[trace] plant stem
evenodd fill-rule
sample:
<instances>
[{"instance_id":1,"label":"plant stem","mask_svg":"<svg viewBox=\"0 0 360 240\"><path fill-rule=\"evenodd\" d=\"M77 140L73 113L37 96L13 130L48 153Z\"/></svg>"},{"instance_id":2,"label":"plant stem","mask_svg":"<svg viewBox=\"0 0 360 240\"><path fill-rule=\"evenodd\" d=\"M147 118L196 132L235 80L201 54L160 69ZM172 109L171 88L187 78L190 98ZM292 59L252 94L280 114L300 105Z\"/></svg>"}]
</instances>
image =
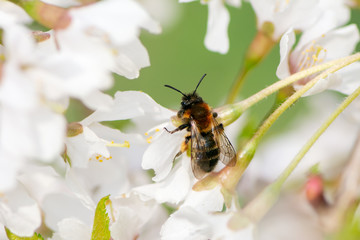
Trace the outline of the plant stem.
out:
<instances>
[{"instance_id":1,"label":"plant stem","mask_svg":"<svg viewBox=\"0 0 360 240\"><path fill-rule=\"evenodd\" d=\"M321 126L310 139L303 147L288 166L276 181L276 185L280 186L279 187L283 185L283 184L296 167L304 156L309 150L316 141L338 116L354 99L360 95L360 87L359 87L341 103L341 104L331 115Z\"/></svg>"},{"instance_id":2,"label":"plant stem","mask_svg":"<svg viewBox=\"0 0 360 240\"><path fill-rule=\"evenodd\" d=\"M285 101L267 118L259 128L250 141L247 142L240 152L238 152L236 165L234 167L230 167L226 166L220 171L218 177L222 183L229 192L233 192L237 185L243 173L253 158L253 156L257 148L258 144L264 135L273 124L280 116L287 109L306 92L311 88L321 79L326 78L329 74L333 73L346 66L360 59L360 53L358 53L341 60L337 64L328 69L317 76L292 95Z\"/></svg>"},{"instance_id":3,"label":"plant stem","mask_svg":"<svg viewBox=\"0 0 360 240\"><path fill-rule=\"evenodd\" d=\"M276 202L280 193L280 191L284 183L300 162L303 157L317 140L336 118L354 99L360 95L360 87L346 98L343 102L332 114L321 126L310 139L303 147L288 166L282 173L275 182L266 187L263 191L244 208L244 213L248 216L255 222L260 220L269 210Z\"/></svg>"},{"instance_id":4,"label":"plant stem","mask_svg":"<svg viewBox=\"0 0 360 240\"><path fill-rule=\"evenodd\" d=\"M243 66L241 70L233 84L226 103L230 104L234 102L243 85L246 78L247 74L261 62L267 55L276 43L272 39L266 32L262 31L258 31L256 35L251 43L245 56Z\"/></svg>"},{"instance_id":5,"label":"plant stem","mask_svg":"<svg viewBox=\"0 0 360 240\"><path fill-rule=\"evenodd\" d=\"M360 53L356 53L356 54L324 63L302 71L294 74L282 80L280 80L268 87L262 90L248 98L239 102L233 104L229 104L215 110L219 115L219 121L223 123L226 126L237 120L238 116L239 118L243 112L252 106L280 89L285 87L299 80L309 76L316 73L323 71L333 66L339 66L339 69L356 61L360 60Z\"/></svg>"}]
</instances>

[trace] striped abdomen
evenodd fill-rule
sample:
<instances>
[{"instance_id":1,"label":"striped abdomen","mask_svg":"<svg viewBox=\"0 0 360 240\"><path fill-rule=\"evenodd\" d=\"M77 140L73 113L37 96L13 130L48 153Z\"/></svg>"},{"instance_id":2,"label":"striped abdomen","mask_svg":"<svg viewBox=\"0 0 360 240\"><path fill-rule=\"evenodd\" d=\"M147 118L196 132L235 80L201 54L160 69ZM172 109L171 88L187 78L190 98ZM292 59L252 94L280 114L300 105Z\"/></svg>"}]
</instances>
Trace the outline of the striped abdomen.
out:
<instances>
[{"instance_id":1,"label":"striped abdomen","mask_svg":"<svg viewBox=\"0 0 360 240\"><path fill-rule=\"evenodd\" d=\"M211 172L215 167L219 159L220 150L215 140L215 139L211 129L210 131L201 133L202 137L201 141L203 141L202 144L197 145L198 148L193 150L195 154L194 155L196 164L205 172Z\"/></svg>"}]
</instances>

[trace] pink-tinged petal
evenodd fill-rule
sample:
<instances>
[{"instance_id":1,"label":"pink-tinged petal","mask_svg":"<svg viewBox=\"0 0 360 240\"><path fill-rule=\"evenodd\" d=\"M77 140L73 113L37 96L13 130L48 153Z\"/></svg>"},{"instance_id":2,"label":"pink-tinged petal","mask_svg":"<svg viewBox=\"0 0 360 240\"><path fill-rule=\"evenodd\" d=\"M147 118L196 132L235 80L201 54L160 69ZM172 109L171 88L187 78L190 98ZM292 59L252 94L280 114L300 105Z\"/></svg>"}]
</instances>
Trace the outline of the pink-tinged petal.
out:
<instances>
[{"instance_id":1,"label":"pink-tinged petal","mask_svg":"<svg viewBox=\"0 0 360 240\"><path fill-rule=\"evenodd\" d=\"M224 5L223 0L212 0L208 2L209 16L208 15L207 31L205 39L205 45L209 50L217 52L223 54L227 53L229 48L228 29L230 18L228 11Z\"/></svg>"},{"instance_id":2,"label":"pink-tinged petal","mask_svg":"<svg viewBox=\"0 0 360 240\"><path fill-rule=\"evenodd\" d=\"M160 133L154 141L150 143L150 145L144 153L142 161L142 165L143 169L153 169L155 172L155 177L153 177L153 180L158 182L164 179L170 172L173 165L173 162L176 155L180 150L181 143L184 139L184 132L177 132L173 134L169 133L163 128ZM165 127L170 130L174 127L170 124L169 124Z\"/></svg>"},{"instance_id":3,"label":"pink-tinged petal","mask_svg":"<svg viewBox=\"0 0 360 240\"><path fill-rule=\"evenodd\" d=\"M292 48L295 42L295 34L293 30L294 29L289 29L282 37L280 41L280 62L277 69L276 74L279 78L279 79L283 79L289 76L290 76L290 72L289 63L290 65L289 59Z\"/></svg>"},{"instance_id":4,"label":"pink-tinged petal","mask_svg":"<svg viewBox=\"0 0 360 240\"><path fill-rule=\"evenodd\" d=\"M177 204L185 198L189 191L191 187L191 178L189 175L188 169L183 167L179 164L175 167L167 178L160 182L152 184L144 185L133 189L133 191L139 193L141 197L145 200L151 199L155 199L157 202L162 203L167 202Z\"/></svg>"}]
</instances>

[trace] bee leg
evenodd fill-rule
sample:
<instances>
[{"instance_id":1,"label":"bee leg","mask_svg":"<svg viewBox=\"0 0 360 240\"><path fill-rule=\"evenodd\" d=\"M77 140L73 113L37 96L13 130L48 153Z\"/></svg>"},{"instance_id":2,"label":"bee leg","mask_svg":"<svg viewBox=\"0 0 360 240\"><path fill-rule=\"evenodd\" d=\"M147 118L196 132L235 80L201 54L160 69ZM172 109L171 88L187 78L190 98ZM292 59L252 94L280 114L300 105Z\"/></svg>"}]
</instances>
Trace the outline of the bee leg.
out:
<instances>
[{"instance_id":1,"label":"bee leg","mask_svg":"<svg viewBox=\"0 0 360 240\"><path fill-rule=\"evenodd\" d=\"M221 123L213 128L216 130L220 130L223 131L224 129L224 127L222 123Z\"/></svg>"},{"instance_id":2,"label":"bee leg","mask_svg":"<svg viewBox=\"0 0 360 240\"><path fill-rule=\"evenodd\" d=\"M180 151L176 154L175 158L179 157L180 155L186 151L187 151L188 145L189 140L190 142L191 136L190 134L189 136L187 136L185 137L185 141L182 143Z\"/></svg>"},{"instance_id":3,"label":"bee leg","mask_svg":"<svg viewBox=\"0 0 360 240\"><path fill-rule=\"evenodd\" d=\"M171 131L169 131L165 126L164 128L167 132L172 134L178 131L180 131L191 126L190 125L189 123L185 123L187 124L183 124L178 127L175 129Z\"/></svg>"}]
</instances>

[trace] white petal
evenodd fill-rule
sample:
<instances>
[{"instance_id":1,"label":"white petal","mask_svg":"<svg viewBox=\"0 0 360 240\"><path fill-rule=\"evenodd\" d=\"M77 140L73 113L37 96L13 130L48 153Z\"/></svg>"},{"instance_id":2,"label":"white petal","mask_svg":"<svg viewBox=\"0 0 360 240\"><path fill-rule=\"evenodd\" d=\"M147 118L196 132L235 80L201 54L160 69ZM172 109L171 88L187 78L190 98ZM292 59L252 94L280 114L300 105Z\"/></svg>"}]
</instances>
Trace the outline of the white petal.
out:
<instances>
[{"instance_id":1,"label":"white petal","mask_svg":"<svg viewBox=\"0 0 360 240\"><path fill-rule=\"evenodd\" d=\"M109 111L96 111L87 118L82 121L83 125L88 125L92 122L97 121L97 122L106 121L120 120L129 119L147 114L151 114L160 119L169 119L174 113L158 104L148 95L142 92L136 91L126 91L122 92L118 91L115 95L114 103L112 107Z\"/></svg>"},{"instance_id":2,"label":"white petal","mask_svg":"<svg viewBox=\"0 0 360 240\"><path fill-rule=\"evenodd\" d=\"M50 194L46 196L43 202L42 210L43 210L45 218L45 224L53 230L56 230L58 226L57 225L62 219L74 217L81 220L88 225L92 225L94 215L95 207L93 211L91 211L87 208L75 197L59 193L57 194Z\"/></svg>"},{"instance_id":3,"label":"white petal","mask_svg":"<svg viewBox=\"0 0 360 240\"><path fill-rule=\"evenodd\" d=\"M328 33L323 37L319 39L316 43L323 47L327 50L327 54L326 59L334 59L350 55L354 51L356 46L359 41L359 30L355 24L351 24L351 25L341 28L335 30Z\"/></svg>"},{"instance_id":4,"label":"white petal","mask_svg":"<svg viewBox=\"0 0 360 240\"><path fill-rule=\"evenodd\" d=\"M0 147L0 192L4 192L8 190L10 190L16 186L16 175L18 171L18 170L22 165L22 163L23 159L10 153Z\"/></svg>"},{"instance_id":5,"label":"white petal","mask_svg":"<svg viewBox=\"0 0 360 240\"><path fill-rule=\"evenodd\" d=\"M194 240L203 240L212 239L213 230L212 227L207 220L207 216L196 211L190 207L185 207L171 215L169 219L166 221L161 230L161 240L181 240L185 239Z\"/></svg>"},{"instance_id":6,"label":"white petal","mask_svg":"<svg viewBox=\"0 0 360 240\"><path fill-rule=\"evenodd\" d=\"M242 0L226 0L226 3L234 7L239 7L237 8L241 7L242 2L240 1Z\"/></svg>"},{"instance_id":7,"label":"white petal","mask_svg":"<svg viewBox=\"0 0 360 240\"><path fill-rule=\"evenodd\" d=\"M223 209L224 199L222 194L220 191L220 187L218 186L213 189L205 191L191 191L184 202L181 207L185 207L188 206L192 207L196 209L200 212L205 212L220 211Z\"/></svg>"},{"instance_id":8,"label":"white petal","mask_svg":"<svg viewBox=\"0 0 360 240\"><path fill-rule=\"evenodd\" d=\"M41 222L41 215L40 210L38 206L33 199L31 199L24 188L19 184L16 189L15 189L10 192L8 192L1 197L0 206L0 222L8 228L15 234L21 236L29 236L33 235L35 230L40 226Z\"/></svg>"},{"instance_id":9,"label":"white petal","mask_svg":"<svg viewBox=\"0 0 360 240\"><path fill-rule=\"evenodd\" d=\"M184 138L184 133L179 132L172 134L168 133L167 131L163 129L160 134L157 139L152 142L143 155L142 164L143 169L153 169L156 176L152 179L155 181L160 181L164 179L169 173L172 167L174 159L176 155L180 150L181 143ZM170 130L171 126L169 123L166 127Z\"/></svg>"},{"instance_id":10,"label":"white petal","mask_svg":"<svg viewBox=\"0 0 360 240\"><path fill-rule=\"evenodd\" d=\"M36 109L30 112L16 111L12 109L3 108L1 113L2 117L1 125L0 129L2 129L1 136L4 140L2 142L4 149L9 151L11 153L18 153L24 156L45 161L52 161L63 149L63 141L65 133L65 119L60 115L54 113L45 108L41 109Z\"/></svg>"},{"instance_id":11,"label":"white petal","mask_svg":"<svg viewBox=\"0 0 360 240\"><path fill-rule=\"evenodd\" d=\"M81 98L82 102L88 107L91 109L95 110L99 110L102 111L111 109L112 104L114 103L112 97L97 90L95 90L88 95Z\"/></svg>"},{"instance_id":12,"label":"white petal","mask_svg":"<svg viewBox=\"0 0 360 240\"><path fill-rule=\"evenodd\" d=\"M348 6L346 6L344 1L334 0L320 0L320 7L321 11L319 13L321 14L318 18L315 24L310 27L306 29L302 35L298 45L302 45L309 42L314 39L331 30L343 25L349 21L350 17L350 10Z\"/></svg>"},{"instance_id":13,"label":"white petal","mask_svg":"<svg viewBox=\"0 0 360 240\"><path fill-rule=\"evenodd\" d=\"M140 27L144 28L153 33L159 33L161 30L158 24L153 20L150 17L138 3L134 1L128 0L116 1L118 0L110 0L106 1L102 1L84 7L72 9L71 13L72 17L83 24L81 27L84 31L93 30L94 34L99 33L95 31L106 33L109 38L117 45L125 44L132 41L138 34Z\"/></svg>"},{"instance_id":14,"label":"white petal","mask_svg":"<svg viewBox=\"0 0 360 240\"><path fill-rule=\"evenodd\" d=\"M289 59L290 53L295 42L295 34L293 30L294 29L289 29L282 37L280 41L280 62L277 69L276 74L279 78L279 79L283 79L289 76L290 76L290 72L289 65L290 64Z\"/></svg>"},{"instance_id":15,"label":"white petal","mask_svg":"<svg viewBox=\"0 0 360 240\"><path fill-rule=\"evenodd\" d=\"M111 198L113 206L113 213L115 217L115 222L111 224L110 229L112 238L115 240L129 239L133 239L140 235L141 236L143 235L143 231L145 227L150 221L154 221L156 218L160 217L161 212L158 206L155 201L142 201L138 196L134 194L130 194L130 196L123 198L124 197Z\"/></svg>"},{"instance_id":16,"label":"white petal","mask_svg":"<svg viewBox=\"0 0 360 240\"><path fill-rule=\"evenodd\" d=\"M318 5L319 0L295 0L284 3L285 7L279 11L275 9L274 15L273 22L275 26L275 31L272 39L279 39L284 32L291 27L296 30L300 30L303 31L307 29L313 25L319 16L320 9ZM280 1L276 1L277 4Z\"/></svg>"},{"instance_id":17,"label":"white petal","mask_svg":"<svg viewBox=\"0 0 360 240\"><path fill-rule=\"evenodd\" d=\"M68 137L66 140L67 149L67 153L71 161L73 167L87 167L89 161L93 155L100 155L106 158L110 157L110 154L107 148L105 140L98 137L89 127L83 126L83 133L77 135L73 137Z\"/></svg>"},{"instance_id":18,"label":"white petal","mask_svg":"<svg viewBox=\"0 0 360 240\"><path fill-rule=\"evenodd\" d=\"M208 15L207 31L205 39L205 45L209 50L217 52L224 54L228 52L229 47L228 30L228 26L230 19L229 13L224 5L222 0L212 0L208 2L209 16Z\"/></svg>"},{"instance_id":19,"label":"white petal","mask_svg":"<svg viewBox=\"0 0 360 240\"><path fill-rule=\"evenodd\" d=\"M134 192L140 193L144 200L153 199L160 203L167 202L177 204L185 198L189 191L191 187L190 177L188 170L179 164L177 166L168 177L161 182L142 186L133 189Z\"/></svg>"},{"instance_id":20,"label":"white petal","mask_svg":"<svg viewBox=\"0 0 360 240\"><path fill-rule=\"evenodd\" d=\"M341 76L342 80L340 86L332 87L329 88L332 89L348 95L355 91L360 85L360 82L358 77L360 73L360 63L356 62L338 71L337 74Z\"/></svg>"},{"instance_id":21,"label":"white petal","mask_svg":"<svg viewBox=\"0 0 360 240\"><path fill-rule=\"evenodd\" d=\"M90 240L91 238L91 234L92 232L91 227L85 224L79 220L75 218L67 218L62 220L57 224L58 230L54 235L52 239L53 240L66 240L70 239L79 240Z\"/></svg>"},{"instance_id":22,"label":"white petal","mask_svg":"<svg viewBox=\"0 0 360 240\"><path fill-rule=\"evenodd\" d=\"M118 54L116 67L113 71L118 74L126 77L130 79L139 77L139 73L140 69L145 67L150 66L150 62L148 54L146 49L138 39L134 39L133 41L129 43L118 48Z\"/></svg>"}]
</instances>

